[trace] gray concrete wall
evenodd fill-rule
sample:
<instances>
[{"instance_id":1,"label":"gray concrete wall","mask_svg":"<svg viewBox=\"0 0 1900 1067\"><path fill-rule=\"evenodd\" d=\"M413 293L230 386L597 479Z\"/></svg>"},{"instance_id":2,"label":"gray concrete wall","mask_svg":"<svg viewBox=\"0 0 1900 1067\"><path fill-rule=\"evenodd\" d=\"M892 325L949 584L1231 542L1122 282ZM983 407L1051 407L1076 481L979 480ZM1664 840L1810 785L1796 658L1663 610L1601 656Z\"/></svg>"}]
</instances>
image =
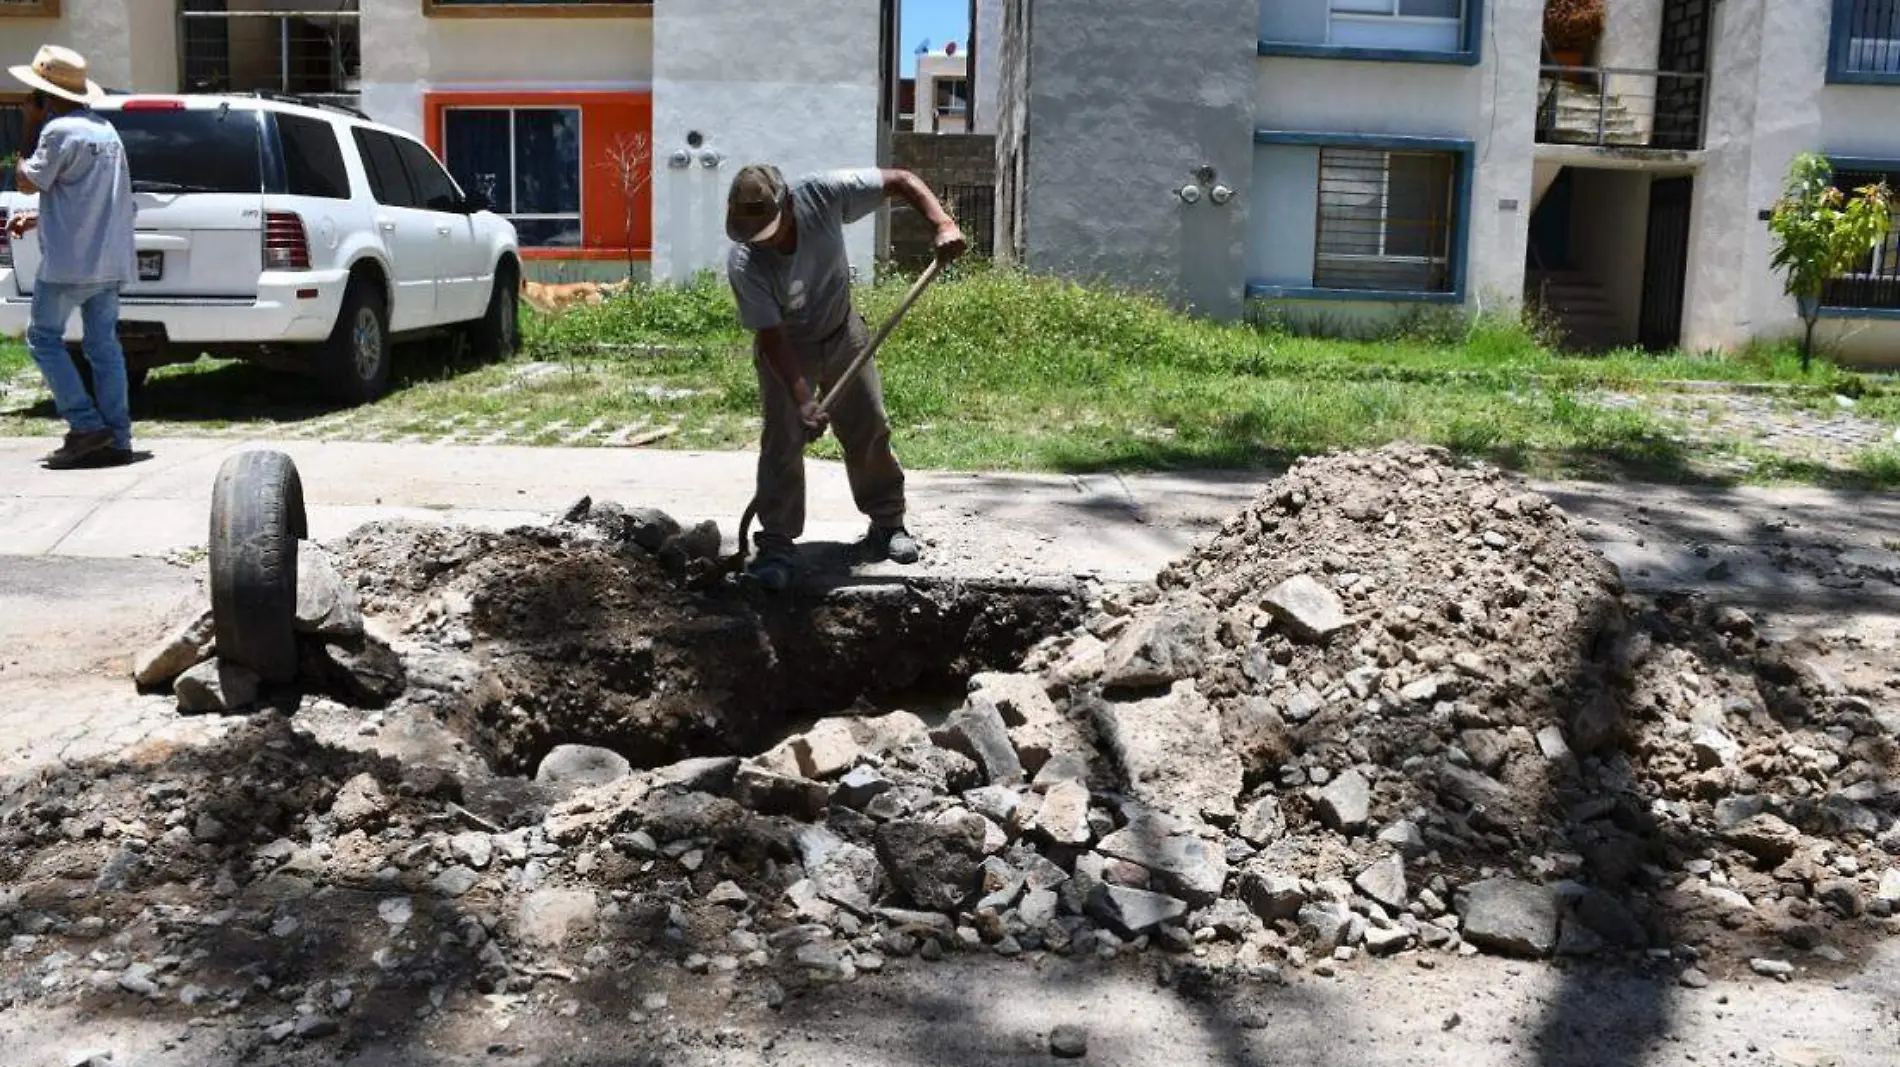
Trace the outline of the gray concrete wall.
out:
<instances>
[{"instance_id":1,"label":"gray concrete wall","mask_svg":"<svg viewBox=\"0 0 1900 1067\"><path fill-rule=\"evenodd\" d=\"M1238 315L1243 303L1246 228L1253 167L1253 91L1260 0L1197 0L1187 5L1154 4L1151 0L1035 0L1027 98L1033 123L1027 152L1026 259L1029 269L1161 294L1198 312L1226 318ZM1173 195L1201 164L1210 164L1235 195L1227 205L1184 204Z\"/></svg>"},{"instance_id":2,"label":"gray concrete wall","mask_svg":"<svg viewBox=\"0 0 1900 1067\"><path fill-rule=\"evenodd\" d=\"M1004 0L1003 28L996 51L998 58L998 88L996 144L998 181L994 245L997 261L1019 265L1024 257L1024 211L1027 196L1029 71L1031 18L1028 0Z\"/></svg>"}]
</instances>

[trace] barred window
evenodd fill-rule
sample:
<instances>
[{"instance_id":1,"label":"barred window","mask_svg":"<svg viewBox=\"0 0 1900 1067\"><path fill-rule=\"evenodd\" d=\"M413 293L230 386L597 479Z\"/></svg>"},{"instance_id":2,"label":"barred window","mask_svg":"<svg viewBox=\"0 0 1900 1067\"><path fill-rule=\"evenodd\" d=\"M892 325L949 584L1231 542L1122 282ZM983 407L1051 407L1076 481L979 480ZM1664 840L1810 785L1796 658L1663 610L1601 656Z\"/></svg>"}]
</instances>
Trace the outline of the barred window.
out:
<instances>
[{"instance_id":1,"label":"barred window","mask_svg":"<svg viewBox=\"0 0 1900 1067\"><path fill-rule=\"evenodd\" d=\"M1822 306L1852 309L1900 310L1900 210L1896 210L1894 229L1880 247L1873 250L1846 274L1829 282L1823 289ZM1835 186L1850 195L1857 189L1884 181L1893 192L1900 193L1900 171L1839 170L1834 177Z\"/></svg>"},{"instance_id":2,"label":"barred window","mask_svg":"<svg viewBox=\"0 0 1900 1067\"><path fill-rule=\"evenodd\" d=\"M1392 152L1370 149L1323 148L1320 155L1317 234L1313 286L1324 289L1418 292L1449 292L1453 290L1451 252L1455 215L1456 155L1439 152Z\"/></svg>"},{"instance_id":3,"label":"barred window","mask_svg":"<svg viewBox=\"0 0 1900 1067\"><path fill-rule=\"evenodd\" d=\"M292 94L355 107L360 87L360 19L358 0L327 0L323 3L272 3L268 0L181 0L179 45L181 90L188 92L264 92Z\"/></svg>"},{"instance_id":4,"label":"barred window","mask_svg":"<svg viewBox=\"0 0 1900 1067\"><path fill-rule=\"evenodd\" d=\"M1850 0L1843 11L1847 23L1845 27L1835 26L1835 35L1840 47L1835 60L1838 69L1851 74L1900 76L1900 0Z\"/></svg>"}]
</instances>

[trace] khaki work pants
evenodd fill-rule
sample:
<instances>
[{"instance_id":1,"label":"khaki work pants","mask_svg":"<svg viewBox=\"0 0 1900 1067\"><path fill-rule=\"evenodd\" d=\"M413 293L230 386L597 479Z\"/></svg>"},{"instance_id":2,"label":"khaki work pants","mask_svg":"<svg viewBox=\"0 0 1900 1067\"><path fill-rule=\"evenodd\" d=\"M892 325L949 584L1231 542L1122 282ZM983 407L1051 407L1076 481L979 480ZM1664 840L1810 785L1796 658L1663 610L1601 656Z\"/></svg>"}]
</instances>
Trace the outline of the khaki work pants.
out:
<instances>
[{"instance_id":1,"label":"khaki work pants","mask_svg":"<svg viewBox=\"0 0 1900 1067\"><path fill-rule=\"evenodd\" d=\"M763 426L756 489L760 530L756 542L761 554L790 553L794 541L804 533L806 505L804 469L805 433L796 402L755 345L754 359L762 400ZM875 358L864 366L830 408L830 424L841 445L855 506L878 526L900 526L905 516L905 474L891 447L891 430L886 414ZM871 339L863 318L854 312L832 338L818 342L793 345L803 374L823 397Z\"/></svg>"}]
</instances>

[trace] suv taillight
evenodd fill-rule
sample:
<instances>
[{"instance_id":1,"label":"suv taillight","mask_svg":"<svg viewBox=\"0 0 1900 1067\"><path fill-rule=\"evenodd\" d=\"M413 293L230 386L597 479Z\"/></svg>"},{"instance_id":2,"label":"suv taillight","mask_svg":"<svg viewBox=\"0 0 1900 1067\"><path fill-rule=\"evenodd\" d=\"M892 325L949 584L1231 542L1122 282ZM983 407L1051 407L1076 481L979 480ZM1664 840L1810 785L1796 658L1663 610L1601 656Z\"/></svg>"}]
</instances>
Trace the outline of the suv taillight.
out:
<instances>
[{"instance_id":1,"label":"suv taillight","mask_svg":"<svg viewBox=\"0 0 1900 1067\"><path fill-rule=\"evenodd\" d=\"M310 251L306 229L300 216L292 212L267 212L263 240L264 265L266 270L306 270L310 268Z\"/></svg>"},{"instance_id":2,"label":"suv taillight","mask_svg":"<svg viewBox=\"0 0 1900 1067\"><path fill-rule=\"evenodd\" d=\"M0 268L13 267L13 255L8 227L10 216L9 211L0 208Z\"/></svg>"}]
</instances>

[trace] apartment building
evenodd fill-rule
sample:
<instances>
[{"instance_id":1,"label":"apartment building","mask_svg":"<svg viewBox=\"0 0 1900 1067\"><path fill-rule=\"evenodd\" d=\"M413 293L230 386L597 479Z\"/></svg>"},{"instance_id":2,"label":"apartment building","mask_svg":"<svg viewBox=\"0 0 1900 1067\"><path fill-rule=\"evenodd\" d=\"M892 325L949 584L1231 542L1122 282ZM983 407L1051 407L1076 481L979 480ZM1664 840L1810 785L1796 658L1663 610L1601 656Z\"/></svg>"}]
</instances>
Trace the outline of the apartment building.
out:
<instances>
[{"instance_id":1,"label":"apartment building","mask_svg":"<svg viewBox=\"0 0 1900 1067\"><path fill-rule=\"evenodd\" d=\"M879 116L889 93L880 72L891 68L891 0L357 0L0 0L0 65L27 62L41 42L65 43L85 53L102 85L128 91L268 91L320 97L425 137L462 183L489 195L515 222L532 269L567 275L618 275L630 255L660 279L679 280L724 263L724 197L732 172L750 160L772 161L792 174L831 165L873 165L885 140ZM853 264L870 271L877 243L869 227L847 234ZM8 119L0 96L0 136L17 141L17 118Z\"/></svg>"},{"instance_id":2,"label":"apartment building","mask_svg":"<svg viewBox=\"0 0 1900 1067\"><path fill-rule=\"evenodd\" d=\"M1843 185L1885 176L1900 190L1900 0L1607 0L1604 30L1580 52L1547 47L1543 0L1198 0L1175 7L1123 0L1005 0L998 56L999 249L1030 267L1158 291L1212 316L1235 317L1251 306L1337 322L1392 316L1422 304L1480 310L1540 301L1561 317L1580 348L1633 344L1719 350L1794 333L1799 319L1773 273L1764 216L1795 153L1814 150L1834 158ZM1824 342L1857 363L1900 364L1900 237L1827 293Z\"/></svg>"}]
</instances>

